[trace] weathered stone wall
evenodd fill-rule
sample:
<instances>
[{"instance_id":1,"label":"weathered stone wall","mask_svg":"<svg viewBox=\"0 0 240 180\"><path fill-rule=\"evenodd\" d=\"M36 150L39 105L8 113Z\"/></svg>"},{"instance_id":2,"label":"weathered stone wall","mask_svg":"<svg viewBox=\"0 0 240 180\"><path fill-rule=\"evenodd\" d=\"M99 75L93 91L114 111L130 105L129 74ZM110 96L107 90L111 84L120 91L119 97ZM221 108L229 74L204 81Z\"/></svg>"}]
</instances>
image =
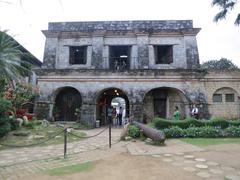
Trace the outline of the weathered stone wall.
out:
<instances>
[{"instance_id":1,"label":"weathered stone wall","mask_svg":"<svg viewBox=\"0 0 240 180\"><path fill-rule=\"evenodd\" d=\"M86 31L90 32L94 30L133 30L135 29L152 31L157 30L176 29L180 29L193 28L193 24L191 20L158 20L154 21L102 21L82 22L59 22L49 23L48 29L50 30L57 31Z\"/></svg>"},{"instance_id":2,"label":"weathered stone wall","mask_svg":"<svg viewBox=\"0 0 240 180\"><path fill-rule=\"evenodd\" d=\"M81 117L87 119L93 123L96 119L96 107L97 99L101 92L106 89L111 88L116 88L120 89L125 92L129 100L130 106L130 115L137 119L142 120L143 116L143 100L146 94L153 89L162 87L166 87L176 89L183 93L189 101L187 102L191 103L191 99L196 100L198 97L198 92L202 92L201 91L199 84L195 83L196 78L200 75L192 72L188 72L179 71L181 72L169 71L162 72L150 70L132 71L121 73L115 73L103 71L93 71L87 70L80 72L67 70L63 70L61 74L57 69L56 72L49 70L49 73L39 73L40 76L38 80L38 84L41 90L41 101L48 101L55 102L54 98L56 94L60 88L68 87L72 87L78 90L81 94L84 108L85 109ZM175 102L171 102L171 106L178 105L182 109L181 103ZM185 79L185 75L187 78L192 77L186 81ZM195 78L194 82L191 78ZM173 113L169 110L169 114ZM192 97L188 97L189 94ZM183 109L183 111L187 111Z\"/></svg>"},{"instance_id":3,"label":"weathered stone wall","mask_svg":"<svg viewBox=\"0 0 240 180\"><path fill-rule=\"evenodd\" d=\"M130 69L173 69L177 68L192 69L199 67L199 60L195 35L199 32L199 28L193 28L192 21L188 20L184 21L117 21L95 22L76 22L54 23L49 23L49 29L42 32L47 36L43 64L43 68L54 68L61 69L66 68L75 69L79 68L84 69L109 69L109 46L118 45L126 45L131 46ZM154 53L154 45L173 45L173 63L169 64L155 64ZM87 46L87 65L69 65L69 46Z\"/></svg>"},{"instance_id":4,"label":"weathered stone wall","mask_svg":"<svg viewBox=\"0 0 240 180\"><path fill-rule=\"evenodd\" d=\"M240 71L235 70L237 71L209 71L209 72L202 81L204 84L207 93L206 93L209 106L209 113L210 113L212 117L221 117L229 119L235 119L240 118L240 99L239 101L240 93ZM213 102L212 97L215 92L222 94L223 100L222 102ZM235 97L235 102L226 102L225 99L225 94L228 93L234 93Z\"/></svg>"}]
</instances>

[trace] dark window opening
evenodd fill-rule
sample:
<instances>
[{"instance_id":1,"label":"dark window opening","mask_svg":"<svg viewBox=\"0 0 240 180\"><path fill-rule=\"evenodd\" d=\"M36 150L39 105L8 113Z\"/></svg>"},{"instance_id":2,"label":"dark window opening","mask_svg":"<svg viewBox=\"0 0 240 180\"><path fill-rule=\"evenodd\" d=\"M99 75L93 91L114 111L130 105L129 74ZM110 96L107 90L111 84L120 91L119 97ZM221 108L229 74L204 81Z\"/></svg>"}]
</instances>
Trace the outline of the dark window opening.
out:
<instances>
[{"instance_id":1,"label":"dark window opening","mask_svg":"<svg viewBox=\"0 0 240 180\"><path fill-rule=\"evenodd\" d=\"M158 46L155 46L154 48L155 56L155 60L156 64L169 64L173 62L173 46L171 45L162 45Z\"/></svg>"},{"instance_id":2,"label":"dark window opening","mask_svg":"<svg viewBox=\"0 0 240 180\"><path fill-rule=\"evenodd\" d=\"M222 94L213 94L213 102L222 102Z\"/></svg>"},{"instance_id":3,"label":"dark window opening","mask_svg":"<svg viewBox=\"0 0 240 180\"><path fill-rule=\"evenodd\" d=\"M70 46L69 49L70 52L68 53L70 54L69 61L70 64L86 64L87 60L87 46Z\"/></svg>"},{"instance_id":4,"label":"dark window opening","mask_svg":"<svg viewBox=\"0 0 240 180\"><path fill-rule=\"evenodd\" d=\"M109 59L110 69L116 70L120 70L120 71L129 69L130 65L131 47L132 46L110 46L109 51Z\"/></svg>"},{"instance_id":5,"label":"dark window opening","mask_svg":"<svg viewBox=\"0 0 240 180\"><path fill-rule=\"evenodd\" d=\"M234 102L234 94L226 94L225 97L225 101L228 102Z\"/></svg>"}]
</instances>

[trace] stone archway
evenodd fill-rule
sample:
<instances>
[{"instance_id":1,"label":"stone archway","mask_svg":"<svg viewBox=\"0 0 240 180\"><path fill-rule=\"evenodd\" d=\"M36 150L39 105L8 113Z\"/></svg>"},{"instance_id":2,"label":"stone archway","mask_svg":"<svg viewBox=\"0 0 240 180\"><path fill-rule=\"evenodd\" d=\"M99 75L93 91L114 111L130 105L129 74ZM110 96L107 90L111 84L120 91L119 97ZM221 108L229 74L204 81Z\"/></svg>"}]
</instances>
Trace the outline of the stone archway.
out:
<instances>
[{"instance_id":1,"label":"stone archway","mask_svg":"<svg viewBox=\"0 0 240 180\"><path fill-rule=\"evenodd\" d=\"M58 121L77 121L79 117L75 114L77 107L79 110L81 109L82 101L81 95L77 89L70 87L64 87L60 89L59 89L55 99L55 103L53 111L53 116L56 112L58 115L58 117L54 119Z\"/></svg>"},{"instance_id":2,"label":"stone archway","mask_svg":"<svg viewBox=\"0 0 240 180\"><path fill-rule=\"evenodd\" d=\"M96 116L99 121L100 119L100 125L104 125L108 124L107 117L107 108L111 106L112 104L112 100L118 97L123 99L125 104L125 116L128 117L129 115L130 108L129 104L129 100L125 92L118 88L109 88L101 91L98 96L96 102Z\"/></svg>"},{"instance_id":3,"label":"stone archway","mask_svg":"<svg viewBox=\"0 0 240 180\"><path fill-rule=\"evenodd\" d=\"M185 118L189 113L189 100L187 100L186 96L179 90L175 88L165 87L158 87L160 88L156 88L152 89L146 93L143 102L143 113L144 121L147 122L154 118L155 117L168 118L172 118L175 106L178 106L181 116L181 118Z\"/></svg>"}]
</instances>

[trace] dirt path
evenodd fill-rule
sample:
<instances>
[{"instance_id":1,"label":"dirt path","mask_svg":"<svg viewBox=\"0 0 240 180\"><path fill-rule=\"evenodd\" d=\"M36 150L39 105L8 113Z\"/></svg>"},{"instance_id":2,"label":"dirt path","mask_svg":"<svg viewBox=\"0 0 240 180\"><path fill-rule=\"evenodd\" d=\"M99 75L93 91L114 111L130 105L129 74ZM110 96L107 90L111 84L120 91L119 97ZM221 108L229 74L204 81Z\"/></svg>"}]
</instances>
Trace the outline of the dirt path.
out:
<instances>
[{"instance_id":1,"label":"dirt path","mask_svg":"<svg viewBox=\"0 0 240 180\"><path fill-rule=\"evenodd\" d=\"M51 176L40 174L33 176L24 178L27 180L33 180L31 179L40 180L77 180L81 179L96 180L122 180L126 179L137 180L176 180L174 179L183 180L187 180L198 179L197 177L190 173L182 170L180 167L174 167L169 164L163 162L159 159L149 156L136 156L130 155L126 153L120 153L120 154L109 157L103 160L97 161L95 168L89 172L83 172L64 176L58 177Z\"/></svg>"}]
</instances>

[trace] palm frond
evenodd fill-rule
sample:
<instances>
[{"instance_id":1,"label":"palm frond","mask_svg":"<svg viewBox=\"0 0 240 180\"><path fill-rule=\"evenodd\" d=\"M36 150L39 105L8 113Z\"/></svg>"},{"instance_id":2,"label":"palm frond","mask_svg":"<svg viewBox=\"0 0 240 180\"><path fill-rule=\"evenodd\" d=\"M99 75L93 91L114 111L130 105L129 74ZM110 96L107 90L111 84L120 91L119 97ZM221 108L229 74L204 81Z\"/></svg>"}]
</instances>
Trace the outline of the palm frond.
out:
<instances>
[{"instance_id":1,"label":"palm frond","mask_svg":"<svg viewBox=\"0 0 240 180\"><path fill-rule=\"evenodd\" d=\"M218 21L226 18L226 15L228 11L225 9L221 11L215 15L214 20L215 22L219 22Z\"/></svg>"}]
</instances>

